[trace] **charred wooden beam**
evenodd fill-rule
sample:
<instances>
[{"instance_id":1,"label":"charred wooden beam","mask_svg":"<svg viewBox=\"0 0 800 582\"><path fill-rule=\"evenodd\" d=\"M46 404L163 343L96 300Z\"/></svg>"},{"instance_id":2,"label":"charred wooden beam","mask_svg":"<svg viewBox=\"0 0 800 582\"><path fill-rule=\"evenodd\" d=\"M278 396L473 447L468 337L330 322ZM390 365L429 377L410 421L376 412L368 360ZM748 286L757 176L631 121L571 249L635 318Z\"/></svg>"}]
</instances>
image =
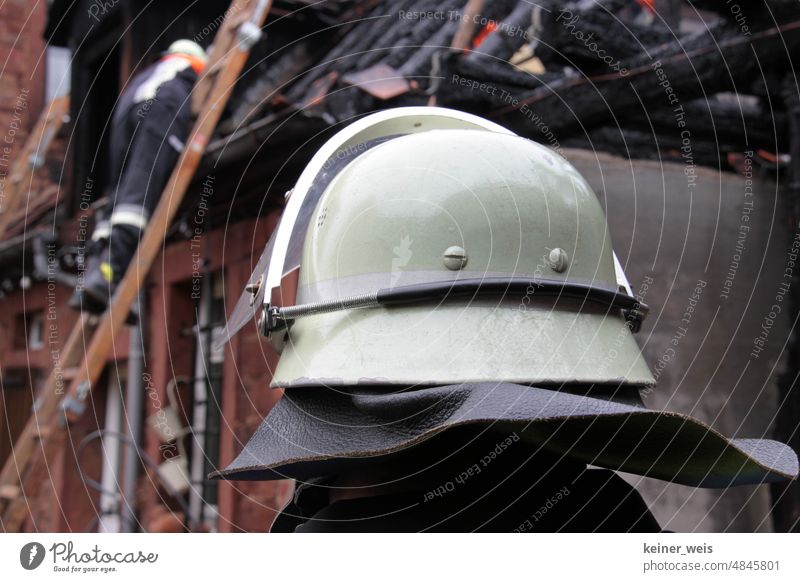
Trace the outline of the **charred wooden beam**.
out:
<instances>
[{"instance_id":1,"label":"charred wooden beam","mask_svg":"<svg viewBox=\"0 0 800 582\"><path fill-rule=\"evenodd\" d=\"M371 50L358 57L353 70L362 70L380 62L386 64L386 60L392 56L396 58L402 53L409 55L418 49L445 21L448 13L460 4L460 0L447 0L436 5L427 0L418 0L408 5L406 10L392 9L393 26L376 38L372 45L375 50ZM398 65L391 65L394 69Z\"/></svg>"},{"instance_id":2,"label":"charred wooden beam","mask_svg":"<svg viewBox=\"0 0 800 582\"><path fill-rule=\"evenodd\" d=\"M648 49L676 41L676 30L668 28L658 19L648 26L626 19L602 4L560 4L552 1L547 8L539 9L536 27L536 56L549 68L569 66L587 73L619 72L625 62L648 53Z\"/></svg>"},{"instance_id":3,"label":"charred wooden beam","mask_svg":"<svg viewBox=\"0 0 800 582\"><path fill-rule=\"evenodd\" d=\"M315 47L305 44L297 44L287 48L284 55L279 58L269 62L259 78L242 90L239 98L232 108L231 114L219 127L219 133L228 134L238 129L257 116L258 112L273 101L277 94L282 91L314 61L314 56L310 51Z\"/></svg>"},{"instance_id":4,"label":"charred wooden beam","mask_svg":"<svg viewBox=\"0 0 800 582\"><path fill-rule=\"evenodd\" d=\"M525 0L517 4L512 11L485 40L476 51L470 54L467 58L473 61L480 61L484 59L491 59L503 61L508 61L522 45L531 40L530 29L532 22L535 5Z\"/></svg>"},{"instance_id":5,"label":"charred wooden beam","mask_svg":"<svg viewBox=\"0 0 800 582\"><path fill-rule=\"evenodd\" d=\"M436 4L437 8L440 12L440 17L423 19L410 29L405 29L403 36L395 41L395 45L392 50L384 51L381 57L380 62L393 68L398 69L411 59L413 55L426 45L447 20L451 20L453 16L463 4L463 0L450 0Z\"/></svg>"},{"instance_id":6,"label":"charred wooden beam","mask_svg":"<svg viewBox=\"0 0 800 582\"><path fill-rule=\"evenodd\" d=\"M682 143L679 135L672 133L663 134L625 127L602 127L594 129L583 135L571 137L559 142L559 147L576 148L604 152L630 159L648 159L663 162L683 162L681 149ZM693 163L714 168L720 171L727 169L726 152L715 141L693 136L692 145ZM741 148L735 148L738 153Z\"/></svg>"},{"instance_id":7,"label":"charred wooden beam","mask_svg":"<svg viewBox=\"0 0 800 582\"><path fill-rule=\"evenodd\" d=\"M526 71L521 71L510 65L487 60L477 62L471 59L464 59L455 54L451 54L442 59L441 64L440 78L435 90L436 102L440 105L462 109L479 114L483 114L506 106L522 92L546 86L549 83L557 83L565 77L560 73L547 73L536 75Z\"/></svg>"},{"instance_id":8,"label":"charred wooden beam","mask_svg":"<svg viewBox=\"0 0 800 582\"><path fill-rule=\"evenodd\" d=\"M373 8L369 13L355 21L346 20L342 23L340 35L334 48L321 58L320 62L298 81L286 95L289 100L295 102L304 102L305 95L311 88L314 82L342 66L342 60L359 51L364 39L361 29L368 23L374 26L377 21L391 22L391 17L387 13L386 7L381 3Z\"/></svg>"},{"instance_id":9,"label":"charred wooden beam","mask_svg":"<svg viewBox=\"0 0 800 582\"><path fill-rule=\"evenodd\" d=\"M684 0L655 0L654 3L655 9L660 18L656 21L662 21L668 29L675 30L679 27L681 8Z\"/></svg>"},{"instance_id":10,"label":"charred wooden beam","mask_svg":"<svg viewBox=\"0 0 800 582\"><path fill-rule=\"evenodd\" d=\"M693 99L724 91L738 92L741 87L749 87L765 63L773 63L796 51L800 45L800 21L760 30L750 36L744 36L731 24L722 24L714 31L688 39L686 43L653 50L652 59L637 59L624 74L612 74L564 79L519 95L515 102L496 111L493 116L506 121L512 116L532 112L546 123L552 131L563 137L601 125L642 104L649 109L674 109Z\"/></svg>"},{"instance_id":11,"label":"charred wooden beam","mask_svg":"<svg viewBox=\"0 0 800 582\"><path fill-rule=\"evenodd\" d=\"M576 135L559 141L559 147L577 148L607 152L626 158L647 159L685 163L682 148L685 144L679 134L668 127L643 129L633 128L626 124L621 127L603 127L594 129L583 135ZM749 145L742 139L729 139L706 132L696 132L692 130L692 162L697 165L713 168L719 171L735 170L731 156L735 162L737 156L742 156L745 151L763 149L751 141ZM520 126L519 131L527 129ZM773 147L765 151L771 152Z\"/></svg>"},{"instance_id":12,"label":"charred wooden beam","mask_svg":"<svg viewBox=\"0 0 800 582\"><path fill-rule=\"evenodd\" d=\"M513 65L488 61L476 61L469 59L458 58L458 55L452 55L445 61L447 69L451 74L481 82L495 83L512 87L516 90L533 89L540 87L546 82L552 82L558 79L563 78L564 74L560 72L537 74L522 70Z\"/></svg>"},{"instance_id":13,"label":"charred wooden beam","mask_svg":"<svg viewBox=\"0 0 800 582\"><path fill-rule=\"evenodd\" d=\"M693 100L683 105L686 127L690 128L693 141L701 140L716 144L716 148L723 152L733 151L740 152L749 149L762 149L771 153L789 151L789 139L786 114L780 110L772 110L760 100L753 97L725 94ZM624 127L655 133L662 136L675 134L676 123L674 110L663 108L654 110L640 109L631 111L619 120Z\"/></svg>"},{"instance_id":14,"label":"charred wooden beam","mask_svg":"<svg viewBox=\"0 0 800 582\"><path fill-rule=\"evenodd\" d=\"M406 63L403 64L398 70L404 75L411 77L416 77L422 75L426 75L431 72L433 55L447 50L458 27L458 23L454 21L447 21L427 39L421 48L413 53Z\"/></svg>"},{"instance_id":15,"label":"charred wooden beam","mask_svg":"<svg viewBox=\"0 0 800 582\"><path fill-rule=\"evenodd\" d=\"M739 12L736 7L740 8L746 17L753 19L757 19L762 13L768 12L777 17L789 16L796 15L797 3L795 0L737 0L735 8L731 7L735 4L728 2L721 2L718 0L687 0L696 8L716 13L725 18L731 18L736 19Z\"/></svg>"},{"instance_id":16,"label":"charred wooden beam","mask_svg":"<svg viewBox=\"0 0 800 582\"><path fill-rule=\"evenodd\" d=\"M479 18L485 7L486 0L468 0L463 12L463 18L456 33L453 38L451 48L455 50L463 50L468 48L472 39L475 35L476 29L480 21Z\"/></svg>"}]
</instances>

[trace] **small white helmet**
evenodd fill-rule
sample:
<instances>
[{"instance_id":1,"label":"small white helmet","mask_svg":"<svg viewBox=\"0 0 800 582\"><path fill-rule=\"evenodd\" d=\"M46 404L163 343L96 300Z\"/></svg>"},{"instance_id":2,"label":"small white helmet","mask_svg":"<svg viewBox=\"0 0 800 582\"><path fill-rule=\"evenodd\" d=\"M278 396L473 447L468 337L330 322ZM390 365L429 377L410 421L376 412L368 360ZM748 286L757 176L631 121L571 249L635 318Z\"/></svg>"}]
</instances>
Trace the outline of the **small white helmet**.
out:
<instances>
[{"instance_id":1,"label":"small white helmet","mask_svg":"<svg viewBox=\"0 0 800 582\"><path fill-rule=\"evenodd\" d=\"M166 52L166 54L182 54L198 58L203 60L207 60L207 56L206 52L199 44L192 40L186 39L180 39L171 43Z\"/></svg>"}]
</instances>

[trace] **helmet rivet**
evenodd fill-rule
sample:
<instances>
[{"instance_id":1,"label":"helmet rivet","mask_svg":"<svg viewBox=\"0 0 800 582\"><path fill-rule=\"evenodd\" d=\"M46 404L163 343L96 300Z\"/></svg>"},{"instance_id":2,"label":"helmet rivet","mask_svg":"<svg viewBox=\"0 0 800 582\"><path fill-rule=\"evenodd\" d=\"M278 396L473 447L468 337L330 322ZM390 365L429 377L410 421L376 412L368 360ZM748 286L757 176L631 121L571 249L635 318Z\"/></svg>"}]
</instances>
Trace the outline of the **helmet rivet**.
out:
<instances>
[{"instance_id":1,"label":"helmet rivet","mask_svg":"<svg viewBox=\"0 0 800 582\"><path fill-rule=\"evenodd\" d=\"M251 294L250 300L249 302L251 306L254 305L262 284L264 276L262 275L257 281L248 283L245 287L245 291Z\"/></svg>"},{"instance_id":2,"label":"helmet rivet","mask_svg":"<svg viewBox=\"0 0 800 582\"><path fill-rule=\"evenodd\" d=\"M464 268L467 263L467 255L465 249L459 246L451 246L444 251L443 260L444 265L447 269L456 271Z\"/></svg>"},{"instance_id":3,"label":"helmet rivet","mask_svg":"<svg viewBox=\"0 0 800 582\"><path fill-rule=\"evenodd\" d=\"M547 260L550 267L556 272L560 273L564 272L567 268L569 260L567 252L560 248L554 248L549 253Z\"/></svg>"}]
</instances>

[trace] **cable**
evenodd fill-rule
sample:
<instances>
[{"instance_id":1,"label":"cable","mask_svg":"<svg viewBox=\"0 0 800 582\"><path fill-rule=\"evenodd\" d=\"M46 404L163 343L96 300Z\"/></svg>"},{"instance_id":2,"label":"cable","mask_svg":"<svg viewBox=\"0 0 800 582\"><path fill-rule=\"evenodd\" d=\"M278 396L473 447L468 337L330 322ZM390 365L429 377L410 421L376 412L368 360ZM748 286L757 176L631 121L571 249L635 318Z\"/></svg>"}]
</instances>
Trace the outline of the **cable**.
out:
<instances>
[{"instance_id":1,"label":"cable","mask_svg":"<svg viewBox=\"0 0 800 582\"><path fill-rule=\"evenodd\" d=\"M167 483L162 480L158 471L159 467L157 463L126 434L108 430L101 429L93 432L84 437L76 447L76 465L80 477L85 484L101 494L117 496L120 492L106 490L101 483L87 475L82 466L82 457L85 450L92 441L105 437L115 438L135 450L139 457L146 466L154 471L157 479L171 497L177 501L183 511L188 523L188 528L190 532L200 531L190 514L188 505L182 496L171 490Z\"/></svg>"}]
</instances>

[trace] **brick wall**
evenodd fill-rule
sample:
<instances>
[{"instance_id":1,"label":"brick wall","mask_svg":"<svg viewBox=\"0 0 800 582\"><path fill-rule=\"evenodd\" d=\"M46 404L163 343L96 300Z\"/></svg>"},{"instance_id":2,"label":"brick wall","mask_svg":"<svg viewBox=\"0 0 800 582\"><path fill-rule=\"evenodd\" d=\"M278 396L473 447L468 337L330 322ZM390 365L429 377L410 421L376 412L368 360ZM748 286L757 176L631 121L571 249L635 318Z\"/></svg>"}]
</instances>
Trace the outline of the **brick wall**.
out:
<instances>
[{"instance_id":1,"label":"brick wall","mask_svg":"<svg viewBox=\"0 0 800 582\"><path fill-rule=\"evenodd\" d=\"M45 43L42 37L46 18L47 3L24 0L7 0L0 4L0 153L6 153L13 161L13 156L24 143L29 131L35 123L43 104L46 68ZM9 171L0 162L0 171ZM6 147L11 151L4 151Z\"/></svg>"},{"instance_id":2,"label":"brick wall","mask_svg":"<svg viewBox=\"0 0 800 582\"><path fill-rule=\"evenodd\" d=\"M146 400L146 416L153 415L170 399L165 388L173 377L191 376L193 337L185 333L195 322L194 308L186 286L193 276L192 242L184 241L171 244L156 260L148 281L149 297L148 352L147 365L153 391ZM224 467L236 456L280 396L280 392L267 388L278 356L251 326L236 336L225 351L221 402L220 467ZM243 221L231 229L220 228L206 233L203 240L203 257L210 272L224 270L225 292L231 302L237 299L252 270L252 249L264 247L279 218L276 212L261 218ZM221 532L266 531L278 511L289 499L294 486L288 481L271 482L219 482L219 528ZM179 509L158 485L157 479L149 471L140 477L138 493L141 524L146 531L181 531L180 523L169 516L168 511ZM143 441L149 457L162 462L165 457L153 432L145 429Z\"/></svg>"},{"instance_id":3,"label":"brick wall","mask_svg":"<svg viewBox=\"0 0 800 582\"><path fill-rule=\"evenodd\" d=\"M170 244L157 259L145 286L149 298L146 372L151 380L145 400L145 417L154 414L170 400L166 388L172 377L192 375L193 336L185 333L195 322L194 306L186 290L192 274L190 241ZM49 371L77 317L66 305L71 289L43 281L4 297L0 317L0 372L31 370L36 386L22 387L32 396ZM235 457L280 396L280 391L268 389L271 373L277 362L277 355L250 326L236 336L225 355L221 410L222 415L219 466L223 467ZM76 447L87 434L104 426L106 379L102 378L88 403L89 409L70 430L70 440L62 453L50 460L50 477L42 484L32 504L33 511L25 531L83 531L95 529L98 510L98 494L83 483L77 470ZM278 511L289 499L294 486L288 481L271 482L220 482L218 527L223 532L266 531ZM226 293L235 300L252 270L251 243L256 249L264 245L277 221L278 213L243 222L229 232L224 245L225 228L207 233L209 269L213 271L224 269ZM147 531L182 531L181 520L169 511L180 513L180 508L161 486L153 472L147 468L140 476L136 494L141 528ZM100 448L96 444L81 455L81 465L89 476L99 480L101 473ZM164 460L158 439L152 430L142 425L143 445L148 455L159 463ZM37 312L44 315L44 344L36 348L27 344L32 318ZM109 362L127 362L128 333L126 329L117 337Z\"/></svg>"}]
</instances>

